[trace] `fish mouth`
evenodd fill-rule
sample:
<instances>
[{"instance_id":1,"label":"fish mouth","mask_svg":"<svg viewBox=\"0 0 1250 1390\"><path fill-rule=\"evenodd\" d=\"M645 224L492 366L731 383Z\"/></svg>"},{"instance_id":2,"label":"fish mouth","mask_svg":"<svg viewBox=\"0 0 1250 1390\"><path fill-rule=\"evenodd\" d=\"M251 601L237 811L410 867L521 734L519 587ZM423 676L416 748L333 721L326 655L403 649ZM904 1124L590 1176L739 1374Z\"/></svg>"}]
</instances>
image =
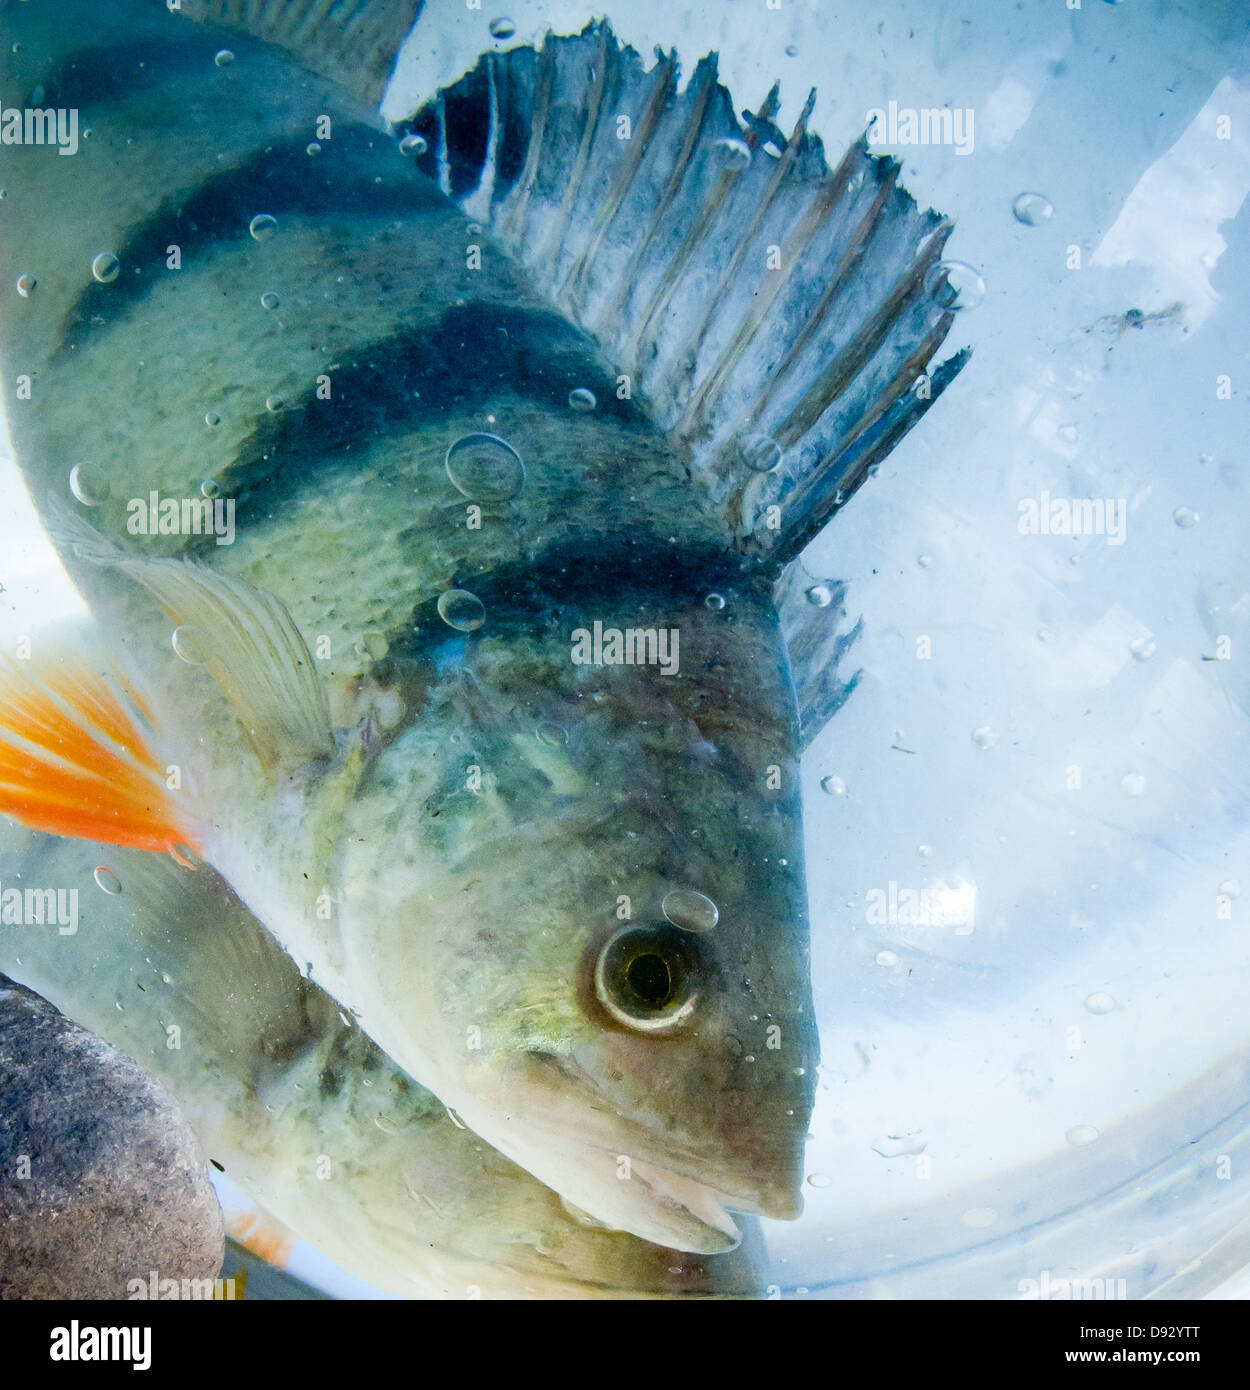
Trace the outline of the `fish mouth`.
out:
<instances>
[{"instance_id":1,"label":"fish mouth","mask_svg":"<svg viewBox=\"0 0 1250 1390\"><path fill-rule=\"evenodd\" d=\"M742 1232L731 1212L787 1220L797 1218L802 1206L790 1167L774 1173L730 1172L724 1158L690 1149L624 1117L573 1058L532 1052L512 1070L508 1086L514 1118L501 1134L494 1126L488 1135L462 1105L460 1115L472 1127L574 1205L604 1225L669 1248L701 1254L724 1254L741 1244ZM525 1105L515 1104L525 1092ZM518 1125L518 1112L528 1118Z\"/></svg>"}]
</instances>

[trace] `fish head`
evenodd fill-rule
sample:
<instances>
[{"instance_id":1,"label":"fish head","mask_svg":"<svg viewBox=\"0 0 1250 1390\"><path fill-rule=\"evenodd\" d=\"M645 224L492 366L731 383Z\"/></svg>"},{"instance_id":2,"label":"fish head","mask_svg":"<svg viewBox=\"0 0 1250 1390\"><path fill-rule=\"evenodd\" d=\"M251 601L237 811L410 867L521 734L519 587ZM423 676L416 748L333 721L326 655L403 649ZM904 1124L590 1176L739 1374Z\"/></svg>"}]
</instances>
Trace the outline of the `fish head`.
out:
<instances>
[{"instance_id":1,"label":"fish head","mask_svg":"<svg viewBox=\"0 0 1250 1390\"><path fill-rule=\"evenodd\" d=\"M739 1235L729 1210L784 1219L796 1217L817 1050L808 976L807 929L793 695L776 617L767 598L743 577L685 588L634 572L556 593L497 589L479 594L488 618L479 630L443 639L429 630L435 676L419 715L379 757L373 784L386 825L360 821L346 839L358 864L347 897L357 908L347 939L373 961L377 992L364 1008L366 1027L401 1061L415 1050L434 1068L419 1076L475 1130L596 1219L664 1245L704 1252L732 1249ZM612 633L644 636L629 662Z\"/></svg>"}]
</instances>

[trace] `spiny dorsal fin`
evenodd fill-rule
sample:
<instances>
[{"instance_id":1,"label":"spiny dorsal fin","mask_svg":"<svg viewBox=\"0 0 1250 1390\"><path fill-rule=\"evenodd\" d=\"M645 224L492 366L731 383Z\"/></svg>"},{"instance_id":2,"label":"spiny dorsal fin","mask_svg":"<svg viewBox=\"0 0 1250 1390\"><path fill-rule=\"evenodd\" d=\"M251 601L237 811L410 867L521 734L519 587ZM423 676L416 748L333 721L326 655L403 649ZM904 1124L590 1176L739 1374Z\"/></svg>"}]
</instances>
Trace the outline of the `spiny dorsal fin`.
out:
<instances>
[{"instance_id":1,"label":"spiny dorsal fin","mask_svg":"<svg viewBox=\"0 0 1250 1390\"><path fill-rule=\"evenodd\" d=\"M368 106L377 106L402 43L423 7L424 0L180 0L179 11L189 18L284 48L303 66L341 85Z\"/></svg>"},{"instance_id":2,"label":"spiny dorsal fin","mask_svg":"<svg viewBox=\"0 0 1250 1390\"><path fill-rule=\"evenodd\" d=\"M847 651L861 633L862 619L848 630L839 631L837 624L847 616L844 604L846 585L839 581L814 579L797 559L789 563L774 588L774 601L787 647L798 704L800 745L805 750L855 689L860 672L845 677L837 669Z\"/></svg>"},{"instance_id":3,"label":"spiny dorsal fin","mask_svg":"<svg viewBox=\"0 0 1250 1390\"><path fill-rule=\"evenodd\" d=\"M634 49L620 45L605 22L578 35L483 56L474 69L419 110L405 126L426 140L421 168L528 268L558 307L591 335L681 450L740 548L788 560L799 553L963 366L966 351L929 368L955 317L942 300L941 254L952 225L897 187L898 163L870 156L861 138L830 171L819 139L807 130L814 92L789 139L776 128L777 88L742 127L709 55L679 93L675 56L660 54L649 71ZM753 467L781 450L781 462L769 472Z\"/></svg>"}]
</instances>

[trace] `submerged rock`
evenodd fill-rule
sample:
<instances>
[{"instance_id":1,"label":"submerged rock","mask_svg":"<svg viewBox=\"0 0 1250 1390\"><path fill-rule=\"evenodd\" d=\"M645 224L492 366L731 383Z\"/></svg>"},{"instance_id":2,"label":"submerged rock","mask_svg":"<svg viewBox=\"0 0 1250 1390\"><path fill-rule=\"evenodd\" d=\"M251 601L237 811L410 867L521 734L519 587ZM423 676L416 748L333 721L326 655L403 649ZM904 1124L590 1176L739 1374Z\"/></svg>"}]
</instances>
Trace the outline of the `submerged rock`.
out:
<instances>
[{"instance_id":1,"label":"submerged rock","mask_svg":"<svg viewBox=\"0 0 1250 1390\"><path fill-rule=\"evenodd\" d=\"M212 1278L219 1273L225 1251L222 1217L198 1143L169 1094L128 1057L69 1020L45 1000L0 973L0 1298L125 1299L133 1278L147 1286L153 1270L162 1278Z\"/></svg>"}]
</instances>

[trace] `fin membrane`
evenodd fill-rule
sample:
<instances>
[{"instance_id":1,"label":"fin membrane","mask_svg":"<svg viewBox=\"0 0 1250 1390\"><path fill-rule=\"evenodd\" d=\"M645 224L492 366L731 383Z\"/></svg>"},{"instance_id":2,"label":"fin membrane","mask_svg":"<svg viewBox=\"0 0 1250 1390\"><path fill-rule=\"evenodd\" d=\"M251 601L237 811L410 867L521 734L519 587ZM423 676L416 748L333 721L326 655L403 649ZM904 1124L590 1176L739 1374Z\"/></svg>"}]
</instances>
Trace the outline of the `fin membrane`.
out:
<instances>
[{"instance_id":1,"label":"fin membrane","mask_svg":"<svg viewBox=\"0 0 1250 1390\"><path fill-rule=\"evenodd\" d=\"M179 11L190 19L237 32L287 50L301 65L341 85L369 107L378 105L399 49L423 7L423 0L181 0Z\"/></svg>"},{"instance_id":2,"label":"fin membrane","mask_svg":"<svg viewBox=\"0 0 1250 1390\"><path fill-rule=\"evenodd\" d=\"M145 716L141 704L107 671L83 656L57 650L37 661L0 666L0 810L32 829L137 849L178 853L178 845L194 845L186 811L166 790L163 771L139 727Z\"/></svg>"},{"instance_id":3,"label":"fin membrane","mask_svg":"<svg viewBox=\"0 0 1250 1390\"><path fill-rule=\"evenodd\" d=\"M740 125L712 55L702 60L681 93L675 56L660 54L651 69L602 22L579 35L483 56L474 69L426 104L405 125L428 142L420 167L529 270L556 305L593 338L686 458L739 548L789 560L810 541L965 364L966 351L930 367L954 320L941 257L952 224L898 187L899 163L869 155L861 138L831 171L818 138L807 130L814 92L789 138L776 128L777 89Z\"/></svg>"},{"instance_id":4,"label":"fin membrane","mask_svg":"<svg viewBox=\"0 0 1250 1390\"><path fill-rule=\"evenodd\" d=\"M335 750L326 694L308 648L288 611L277 598L233 576L181 559L144 560L130 557L62 506L53 511L49 529L56 544L70 548L77 557L94 564L114 566L148 590L179 633L178 652L192 664L202 664L208 670L247 729L253 747L264 766L329 756Z\"/></svg>"},{"instance_id":5,"label":"fin membrane","mask_svg":"<svg viewBox=\"0 0 1250 1390\"><path fill-rule=\"evenodd\" d=\"M814 579L797 559L788 564L774 588L774 599L789 654L798 704L800 749L805 751L858 685L859 671L845 678L838 669L848 650L861 634L862 619L847 631L838 631L837 620L846 618L844 603L846 585L839 581Z\"/></svg>"}]
</instances>

